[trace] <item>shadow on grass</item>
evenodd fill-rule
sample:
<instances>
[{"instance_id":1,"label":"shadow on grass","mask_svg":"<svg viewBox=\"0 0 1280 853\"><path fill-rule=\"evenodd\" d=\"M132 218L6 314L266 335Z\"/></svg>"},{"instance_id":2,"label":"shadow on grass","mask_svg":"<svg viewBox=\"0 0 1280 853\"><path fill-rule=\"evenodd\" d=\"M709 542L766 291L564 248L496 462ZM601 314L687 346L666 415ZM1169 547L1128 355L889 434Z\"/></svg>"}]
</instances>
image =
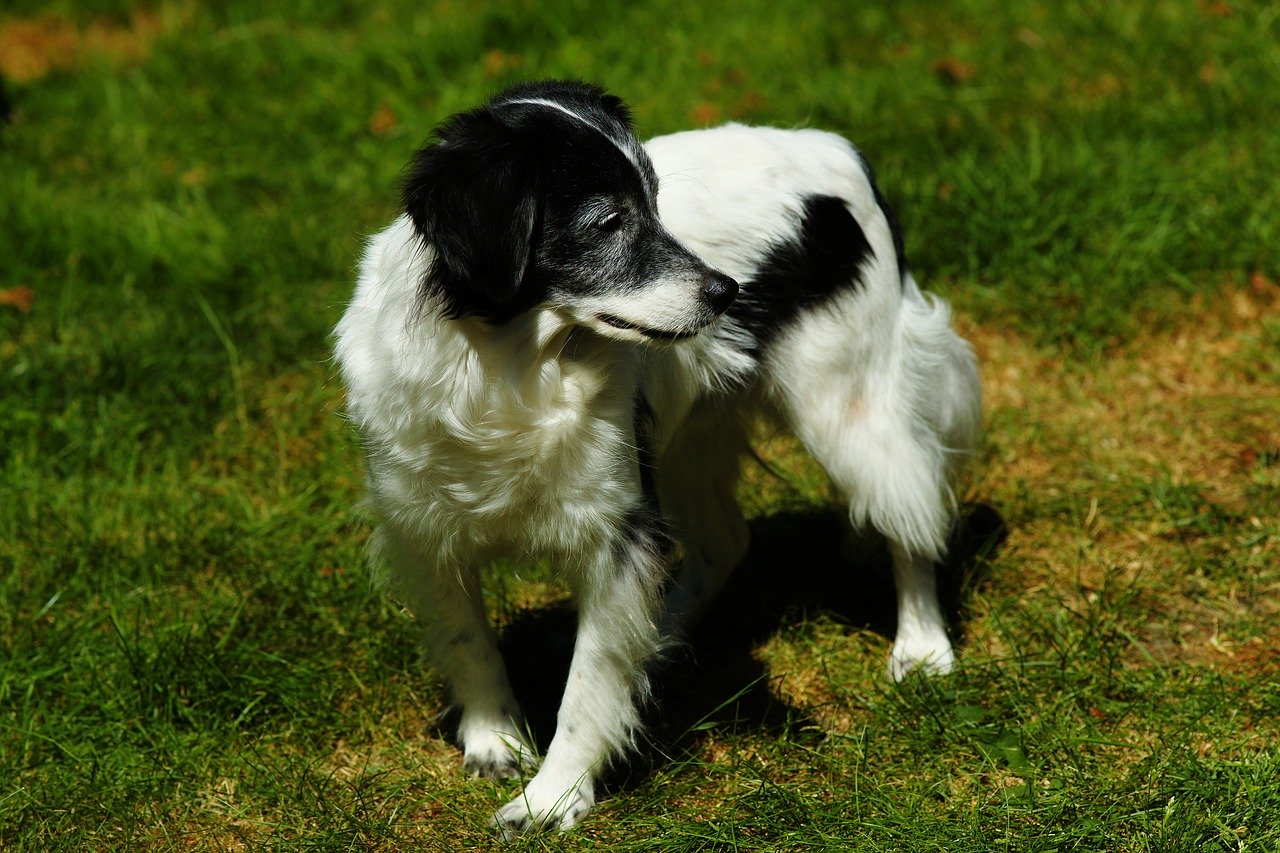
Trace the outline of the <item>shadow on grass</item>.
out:
<instances>
[{"instance_id":1,"label":"shadow on grass","mask_svg":"<svg viewBox=\"0 0 1280 853\"><path fill-rule=\"evenodd\" d=\"M822 613L850 625L864 626L891 640L896 626L896 606L890 559L883 541L869 537L851 539L843 516L816 511L759 517L750 523L751 546L746 558L684 646L673 649L653 671L654 699L646 713L647 741L631 764L605 783L609 788L646 775L653 766L687 751L708 732L798 731L810 722L801 709L789 705L769 690L769 673L752 652L778 630ZM556 714L573 649L575 614L564 607L522 612L504 630L501 645L515 691L540 749L544 751L555 729ZM962 640L966 601L1007 532L1001 515L987 504L966 505L950 543L948 559L939 567L939 593L955 639Z\"/></svg>"}]
</instances>

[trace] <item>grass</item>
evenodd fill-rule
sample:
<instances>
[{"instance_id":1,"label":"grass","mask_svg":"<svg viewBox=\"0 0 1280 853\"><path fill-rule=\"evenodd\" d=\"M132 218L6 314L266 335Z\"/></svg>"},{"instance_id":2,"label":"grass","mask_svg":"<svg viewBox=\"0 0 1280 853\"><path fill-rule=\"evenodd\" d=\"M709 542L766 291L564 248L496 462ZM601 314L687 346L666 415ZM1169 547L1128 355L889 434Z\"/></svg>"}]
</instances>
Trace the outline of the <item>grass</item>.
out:
<instances>
[{"instance_id":1,"label":"grass","mask_svg":"<svg viewBox=\"0 0 1280 853\"><path fill-rule=\"evenodd\" d=\"M882 674L893 622L883 554L841 557L822 478L785 437L760 438L773 474L753 466L742 487L756 542L739 584L689 654L668 662L646 756L618 774L596 816L572 834L524 841L515 848L639 850L1280 850L1280 302L1280 136L1280 25L1271 4L1234 2L1111 4L924 2L556 3L158 3L12 1L0 14L0 66L15 113L0 131L0 783L0 845L6 849L467 849L491 844L482 824L516 787L463 780L434 677L420 666L412 621L366 582L360 458L328 360L328 335L348 295L361 238L392 216L398 171L435 122L516 78L568 75L598 80L633 102L642 131L653 134L730 119L840 129L865 148L906 225L908 257L923 282L950 299L984 363L989 439L967 485L971 533L945 576L963 637L958 674L894 687ZM565 592L545 566L502 566L488 582L517 669L566 656ZM556 696L522 684L533 721L546 736Z\"/></svg>"}]
</instances>

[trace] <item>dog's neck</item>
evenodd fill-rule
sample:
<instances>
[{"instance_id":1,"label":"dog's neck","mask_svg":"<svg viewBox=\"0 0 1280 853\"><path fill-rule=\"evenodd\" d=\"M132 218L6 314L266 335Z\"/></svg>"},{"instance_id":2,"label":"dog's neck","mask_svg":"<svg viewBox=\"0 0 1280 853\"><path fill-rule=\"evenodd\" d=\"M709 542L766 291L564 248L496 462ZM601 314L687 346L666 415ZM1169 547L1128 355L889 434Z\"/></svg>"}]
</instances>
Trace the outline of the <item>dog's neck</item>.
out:
<instances>
[{"instance_id":1,"label":"dog's neck","mask_svg":"<svg viewBox=\"0 0 1280 853\"><path fill-rule=\"evenodd\" d=\"M618 398L629 402L634 396L642 365L641 348L606 339L573 323L554 309L534 309L499 326L474 319L444 320L442 324L451 327L465 342L465 358L486 380L503 384L517 397L535 409L553 402L571 402L575 405L590 407L600 398Z\"/></svg>"}]
</instances>

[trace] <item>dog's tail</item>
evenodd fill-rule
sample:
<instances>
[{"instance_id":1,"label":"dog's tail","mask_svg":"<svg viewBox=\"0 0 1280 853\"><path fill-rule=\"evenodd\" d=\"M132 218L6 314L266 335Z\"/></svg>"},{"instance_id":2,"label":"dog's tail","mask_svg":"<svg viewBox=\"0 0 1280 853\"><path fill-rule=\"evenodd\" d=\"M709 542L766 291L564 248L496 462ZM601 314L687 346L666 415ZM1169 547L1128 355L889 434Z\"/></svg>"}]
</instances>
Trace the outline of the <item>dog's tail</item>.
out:
<instances>
[{"instance_id":1,"label":"dog's tail","mask_svg":"<svg viewBox=\"0 0 1280 853\"><path fill-rule=\"evenodd\" d=\"M939 362L936 367L940 375L929 385L938 392L932 401L931 419L948 457L951 476L958 474L975 452L981 437L982 413L982 391L977 360L971 345L952 328L950 307L942 299L922 293L911 272L904 275L904 296L908 303L921 307L930 316L920 325L930 330L928 338L938 350Z\"/></svg>"}]
</instances>

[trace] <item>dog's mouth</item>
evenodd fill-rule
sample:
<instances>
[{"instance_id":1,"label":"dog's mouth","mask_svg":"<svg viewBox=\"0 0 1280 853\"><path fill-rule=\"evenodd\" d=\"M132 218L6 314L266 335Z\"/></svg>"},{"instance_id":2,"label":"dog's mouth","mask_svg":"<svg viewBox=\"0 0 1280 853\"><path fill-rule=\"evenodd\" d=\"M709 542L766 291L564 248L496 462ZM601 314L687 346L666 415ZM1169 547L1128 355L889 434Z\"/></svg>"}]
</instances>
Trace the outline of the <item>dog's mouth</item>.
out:
<instances>
[{"instance_id":1,"label":"dog's mouth","mask_svg":"<svg viewBox=\"0 0 1280 853\"><path fill-rule=\"evenodd\" d=\"M609 314L597 314L598 319L607 324L616 328L629 331L634 331L650 339L666 341L677 341L694 337L701 332L702 328L690 331L682 331L676 332L654 329L637 324Z\"/></svg>"}]
</instances>

